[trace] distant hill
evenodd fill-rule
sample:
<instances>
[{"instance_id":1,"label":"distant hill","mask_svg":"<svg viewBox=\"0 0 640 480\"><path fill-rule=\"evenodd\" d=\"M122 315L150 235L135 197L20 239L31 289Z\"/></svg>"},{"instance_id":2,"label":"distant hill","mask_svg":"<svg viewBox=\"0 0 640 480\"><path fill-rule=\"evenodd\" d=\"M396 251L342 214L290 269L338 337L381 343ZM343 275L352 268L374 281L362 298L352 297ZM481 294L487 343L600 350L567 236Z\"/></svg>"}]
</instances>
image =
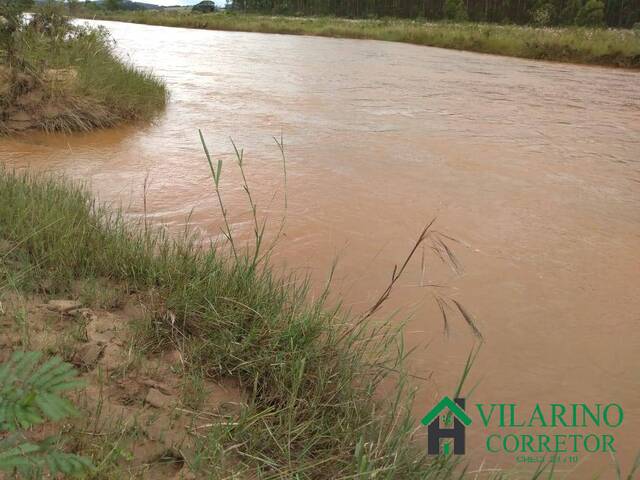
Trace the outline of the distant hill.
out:
<instances>
[{"instance_id":1,"label":"distant hill","mask_svg":"<svg viewBox=\"0 0 640 480\"><path fill-rule=\"evenodd\" d=\"M148 10L159 9L163 8L162 6L155 4L148 3L128 0L123 0L121 3L121 8L124 10Z\"/></svg>"},{"instance_id":2,"label":"distant hill","mask_svg":"<svg viewBox=\"0 0 640 480\"><path fill-rule=\"evenodd\" d=\"M126 10L145 10L160 9L164 7L154 4L139 2L127 0L122 1L122 8Z\"/></svg>"}]
</instances>

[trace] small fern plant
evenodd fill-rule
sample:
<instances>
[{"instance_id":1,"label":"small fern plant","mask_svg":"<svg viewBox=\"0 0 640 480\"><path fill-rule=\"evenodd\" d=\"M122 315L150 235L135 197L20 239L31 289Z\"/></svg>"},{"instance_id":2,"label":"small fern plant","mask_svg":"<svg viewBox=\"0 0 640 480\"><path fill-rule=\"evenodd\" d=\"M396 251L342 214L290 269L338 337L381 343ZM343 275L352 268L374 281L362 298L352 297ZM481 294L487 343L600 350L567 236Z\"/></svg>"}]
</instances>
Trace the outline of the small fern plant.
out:
<instances>
[{"instance_id":1,"label":"small fern plant","mask_svg":"<svg viewBox=\"0 0 640 480\"><path fill-rule=\"evenodd\" d=\"M74 476L92 469L91 463L84 457L60 451L56 446L55 438L50 437L42 441L32 441L26 435L26 431L32 427L50 421L55 422L76 414L76 409L70 401L62 397L59 393L80 387L83 383L77 379L77 371L69 364L64 362L58 357L53 357L43 362L41 352L14 352L8 361L0 365L0 470L19 478L41 478L47 470L52 477L58 474Z\"/></svg>"}]
</instances>

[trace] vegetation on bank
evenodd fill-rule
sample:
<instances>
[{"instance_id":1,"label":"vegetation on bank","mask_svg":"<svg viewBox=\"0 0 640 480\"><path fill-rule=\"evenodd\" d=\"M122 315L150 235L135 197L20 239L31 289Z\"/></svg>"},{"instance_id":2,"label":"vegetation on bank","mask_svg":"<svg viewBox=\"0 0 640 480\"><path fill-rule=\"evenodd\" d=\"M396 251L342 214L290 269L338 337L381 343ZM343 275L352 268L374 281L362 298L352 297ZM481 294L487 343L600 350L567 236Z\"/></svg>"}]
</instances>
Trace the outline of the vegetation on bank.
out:
<instances>
[{"instance_id":1,"label":"vegetation on bank","mask_svg":"<svg viewBox=\"0 0 640 480\"><path fill-rule=\"evenodd\" d=\"M628 28L640 20L640 0L528 0L516 2L492 2L487 0L297 0L232 0L229 7L235 11L268 14L307 15L333 15L352 18L391 17L436 20L444 19L460 21L469 20L477 22L531 24L540 26L563 25L602 26Z\"/></svg>"},{"instance_id":2,"label":"vegetation on bank","mask_svg":"<svg viewBox=\"0 0 640 480\"><path fill-rule=\"evenodd\" d=\"M330 16L367 19L390 17L410 19L466 21L541 26L604 26L618 28L631 28L640 21L640 0L527 0L515 2L495 2L487 0L295 0L228 0L224 8L228 11L243 13L257 13L265 15L316 16ZM106 0L100 3L85 3L84 8L96 10L147 10L164 8L153 3L143 3L127 0ZM216 10L212 0L204 0L193 11L208 12ZM80 9L79 0L67 0L72 9ZM176 6L167 8L175 10Z\"/></svg>"},{"instance_id":3,"label":"vegetation on bank","mask_svg":"<svg viewBox=\"0 0 640 480\"><path fill-rule=\"evenodd\" d=\"M307 18L228 13L197 14L172 11L87 11L79 14L91 18L175 27L290 34L391 41L525 58L635 68L640 68L640 31L577 27L544 28L525 26L442 22L436 23L414 20L388 19L354 20L331 17L311 17Z\"/></svg>"},{"instance_id":4,"label":"vegetation on bank","mask_svg":"<svg viewBox=\"0 0 640 480\"><path fill-rule=\"evenodd\" d=\"M113 126L122 122L148 119L165 105L167 93L164 83L149 73L140 71L118 58L114 51L114 45L106 30L70 25L60 5L51 2L42 7L32 16L25 20L23 13L30 5L31 1L0 0L0 135L32 129L48 131L84 131L96 128Z\"/></svg>"},{"instance_id":5,"label":"vegetation on bank","mask_svg":"<svg viewBox=\"0 0 640 480\"><path fill-rule=\"evenodd\" d=\"M93 407L128 413L143 402L167 412L163 383L178 375L184 378L184 396L167 418L187 412L193 420L186 429L192 439L190 445L163 450L144 465L170 461L184 465L197 478L231 478L230 473L260 478L337 479L357 478L452 479L456 463L446 458L428 458L424 446L412 441L417 431L410 413L411 393L405 388L401 331L384 321L372 322L371 313L357 319L326 302L326 294L310 299L306 280L276 275L268 265L269 247L261 246L265 228L256 220L256 246L245 251L233 241L230 229L227 244L202 248L198 238L188 232L176 240L144 223L127 223L120 214L97 205L86 190L65 180L0 169L0 286L1 323L12 323L16 328L13 340L0 339L14 348L28 348L53 335L56 341L40 348L69 360L78 359L89 382L101 381ZM153 440L153 430L139 420L121 428L118 415L108 410L106 431L94 427L106 413L87 408L83 420L69 425L59 436L67 452L82 455L97 467L95 478L121 478L122 470L134 464L137 456L126 447ZM236 381L242 392L236 412L224 414L201 400L208 381ZM140 380L142 363L177 350L178 364L153 378ZM133 302L142 307L140 315L113 322L127 315L122 305ZM130 331L105 338L105 320L112 319L111 327L122 330L128 322ZM394 394L381 399L378 390L382 382L397 386ZM210 162L217 194L222 164ZM48 305L61 313L33 323ZM130 393L131 384L142 385L149 393ZM49 300L72 297L67 304ZM250 204L255 212L249 188L245 183ZM42 332L48 323L53 333ZM431 235L427 227L421 239Z\"/></svg>"}]
</instances>

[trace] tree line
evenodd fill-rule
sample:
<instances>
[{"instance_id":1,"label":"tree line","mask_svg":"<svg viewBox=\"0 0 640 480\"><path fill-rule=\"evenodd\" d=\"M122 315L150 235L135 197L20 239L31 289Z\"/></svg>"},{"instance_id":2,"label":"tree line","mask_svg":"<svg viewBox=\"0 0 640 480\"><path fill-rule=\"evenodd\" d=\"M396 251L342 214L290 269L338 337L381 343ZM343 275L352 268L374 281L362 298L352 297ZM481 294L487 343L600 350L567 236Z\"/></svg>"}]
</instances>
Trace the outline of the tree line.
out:
<instances>
[{"instance_id":1,"label":"tree line","mask_svg":"<svg viewBox=\"0 0 640 480\"><path fill-rule=\"evenodd\" d=\"M229 0L228 7L236 11L275 14L300 15L332 15L340 17L363 18L396 17L414 19L447 19L459 21L529 24L541 26L564 25L603 26L630 28L640 22L640 0Z\"/></svg>"}]
</instances>

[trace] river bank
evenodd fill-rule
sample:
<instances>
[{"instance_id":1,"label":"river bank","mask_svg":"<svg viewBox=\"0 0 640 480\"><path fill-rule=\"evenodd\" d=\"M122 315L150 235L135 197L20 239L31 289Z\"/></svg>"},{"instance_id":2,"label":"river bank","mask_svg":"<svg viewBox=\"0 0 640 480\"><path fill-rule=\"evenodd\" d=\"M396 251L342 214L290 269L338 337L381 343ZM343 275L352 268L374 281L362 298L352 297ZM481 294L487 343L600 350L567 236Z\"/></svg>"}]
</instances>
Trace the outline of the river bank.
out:
<instances>
[{"instance_id":1,"label":"river bank","mask_svg":"<svg viewBox=\"0 0 640 480\"><path fill-rule=\"evenodd\" d=\"M86 190L66 180L0 169L0 300L2 307L2 356L15 349L34 349L61 356L79 367L88 385L81 395L84 416L58 434L58 441L91 461L106 478L145 471L153 478L171 478L184 467L192 478L226 478L260 473L268 478L350 478L382 472L394 478L450 478L456 462L428 459L422 447L411 442L416 429L410 414L411 395L404 388L400 330L385 323L365 323L325 304L326 296L309 300L308 283L290 276L278 277L259 256L221 247L202 250L189 232L175 241L146 223L130 224L118 212L98 206ZM382 381L397 383L395 394L385 401L375 394ZM135 441L141 427L146 441Z\"/></svg>"},{"instance_id":2,"label":"river bank","mask_svg":"<svg viewBox=\"0 0 640 480\"><path fill-rule=\"evenodd\" d=\"M330 17L292 17L226 13L196 14L172 11L164 12L145 11L127 12L86 11L80 17L164 26L216 30L273 33L390 41L532 59L633 68L640 68L640 35L629 30L571 27L535 28L535 27L443 22L436 23L397 19L355 20Z\"/></svg>"},{"instance_id":3,"label":"river bank","mask_svg":"<svg viewBox=\"0 0 640 480\"><path fill-rule=\"evenodd\" d=\"M165 106L168 92L163 81L146 72L141 71L115 55L113 42L106 30L72 25L57 6L45 6L26 22L19 21L19 16L15 16L13 28L10 21L4 21L2 28L7 31L0 46L0 133L5 135L34 130L57 132L88 131L93 129L109 127L131 121L148 120Z\"/></svg>"}]
</instances>

